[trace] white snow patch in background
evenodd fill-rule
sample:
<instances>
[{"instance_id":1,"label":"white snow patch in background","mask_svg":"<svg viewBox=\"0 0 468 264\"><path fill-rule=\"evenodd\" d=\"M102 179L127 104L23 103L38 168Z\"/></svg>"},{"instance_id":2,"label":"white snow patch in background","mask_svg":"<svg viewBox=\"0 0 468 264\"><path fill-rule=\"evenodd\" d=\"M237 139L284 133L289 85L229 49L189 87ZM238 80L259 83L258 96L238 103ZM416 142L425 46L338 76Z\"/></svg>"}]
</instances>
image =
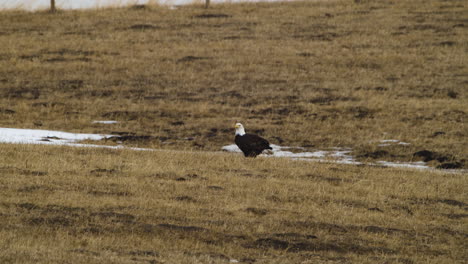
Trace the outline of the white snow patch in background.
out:
<instances>
[{"instance_id":1,"label":"white snow patch in background","mask_svg":"<svg viewBox=\"0 0 468 264\"><path fill-rule=\"evenodd\" d=\"M410 143L400 141L400 140L393 139L390 139L386 140L381 140L378 142L383 143L378 145L380 147L389 146L397 144L398 145L410 145Z\"/></svg>"},{"instance_id":2,"label":"white snow patch in background","mask_svg":"<svg viewBox=\"0 0 468 264\"><path fill-rule=\"evenodd\" d=\"M193 3L204 4L206 0L56 0L56 9L86 9L93 8L116 7L121 7L134 5L157 4L165 5L171 8L178 5L195 4ZM0 10L11 9L17 9L31 11L50 9L50 0L0 0ZM211 0L211 3L226 3L249 2L290 2L295 0Z\"/></svg>"},{"instance_id":3,"label":"white snow patch in background","mask_svg":"<svg viewBox=\"0 0 468 264\"><path fill-rule=\"evenodd\" d=\"M270 144L272 148L272 154L261 154L261 156L270 157L283 157L301 160L307 160L327 162L332 162L346 164L360 164L360 162L355 161L353 157L348 154L352 151L348 149L345 150L337 148L333 148L333 150L327 150L305 151L306 149L302 147L278 146L280 145ZM234 143L230 145L224 146L221 149L228 152L242 152ZM295 152L288 150L296 150Z\"/></svg>"},{"instance_id":4,"label":"white snow patch in background","mask_svg":"<svg viewBox=\"0 0 468 264\"><path fill-rule=\"evenodd\" d=\"M417 162L407 162L409 163L398 162L378 161L375 163L363 163L355 160L351 153L351 149L332 148L332 150L318 150L306 152L305 148L299 147L277 146L279 145L270 144L273 149L271 155L263 154L259 156L270 157L285 157L298 160L322 162L326 162L355 165L364 164L374 166L399 167L400 168L429 169L433 169L425 164L427 163L421 161ZM241 152L237 145L233 144L222 147L222 151L233 152ZM284 149L294 149L302 151L302 152L285 151ZM393 140L388 142L396 143L401 141Z\"/></svg>"},{"instance_id":5,"label":"white snow patch in background","mask_svg":"<svg viewBox=\"0 0 468 264\"><path fill-rule=\"evenodd\" d=\"M407 163L395 162L381 161L377 161L377 164L380 165L390 167L408 168L425 169L429 169L432 167L427 166L425 162L421 161L417 162L411 162Z\"/></svg>"},{"instance_id":6,"label":"white snow patch in background","mask_svg":"<svg viewBox=\"0 0 468 264\"><path fill-rule=\"evenodd\" d=\"M4 128L0 128L0 143L31 144L61 145L79 147L89 147L115 149L125 149L145 151L158 151L158 149L138 148L125 147L121 145L116 146L100 145L77 143L83 140L100 140L119 136L111 135L76 133L49 130L27 129ZM271 157L283 157L300 160L323 162L328 162L344 164L352 164L354 165L361 164L391 167L422 169L433 169L421 161L405 163L401 162L378 161L375 163L362 163L357 161L350 155L351 149L332 148L331 150L325 150L305 151L306 149L302 147L281 146L272 144L272 150L270 155L264 154L260 156ZM233 152L241 152L237 145L232 144L222 147L222 151Z\"/></svg>"},{"instance_id":7,"label":"white snow patch in background","mask_svg":"<svg viewBox=\"0 0 468 264\"><path fill-rule=\"evenodd\" d=\"M143 150L148 151L153 149L129 147L125 147L121 145L116 146L100 145L76 143L83 140L94 140L96 141L108 138L117 137L114 135L90 134L80 133L73 133L58 131L47 130L29 129L4 128L0 128L0 143L29 144L58 145L78 147L93 147L97 148L120 149Z\"/></svg>"},{"instance_id":8,"label":"white snow patch in background","mask_svg":"<svg viewBox=\"0 0 468 264\"><path fill-rule=\"evenodd\" d=\"M77 133L72 133L57 131L46 130L28 129L4 128L0 128L0 142L5 143L12 143L35 144L59 144L74 143L78 141L89 139L90 140L100 140L106 138L112 137L112 135L87 134Z\"/></svg>"},{"instance_id":9,"label":"white snow patch in background","mask_svg":"<svg viewBox=\"0 0 468 264\"><path fill-rule=\"evenodd\" d=\"M95 120L97 121L93 121L92 123L105 124L114 124L118 123L118 121L110 120L105 121L107 120Z\"/></svg>"}]
</instances>

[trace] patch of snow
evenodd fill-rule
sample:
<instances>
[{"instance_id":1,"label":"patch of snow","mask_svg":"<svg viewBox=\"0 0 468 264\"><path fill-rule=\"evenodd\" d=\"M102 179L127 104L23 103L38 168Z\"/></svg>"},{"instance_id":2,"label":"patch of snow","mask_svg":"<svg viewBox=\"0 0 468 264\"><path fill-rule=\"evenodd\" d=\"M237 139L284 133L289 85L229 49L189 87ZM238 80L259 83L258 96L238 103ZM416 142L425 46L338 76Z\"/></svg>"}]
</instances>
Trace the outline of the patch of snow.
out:
<instances>
[{"instance_id":1,"label":"patch of snow","mask_svg":"<svg viewBox=\"0 0 468 264\"><path fill-rule=\"evenodd\" d=\"M184 5L197 3L200 4L204 4L206 0L56 0L56 9L86 9L93 8L116 7L121 7L133 5L158 4L167 6L172 9L179 5ZM50 0L0 0L0 10L11 9L18 9L30 11L50 9ZM289 2L295 0L211 0L211 3L226 3L249 2Z\"/></svg>"},{"instance_id":2,"label":"patch of snow","mask_svg":"<svg viewBox=\"0 0 468 264\"><path fill-rule=\"evenodd\" d=\"M67 132L46 130L30 129L2 128L0 128L0 142L5 143L12 143L35 144L60 144L73 143L79 141L88 139L91 140L100 140L106 138L112 137L112 135L87 134L79 133L71 133Z\"/></svg>"},{"instance_id":3,"label":"patch of snow","mask_svg":"<svg viewBox=\"0 0 468 264\"><path fill-rule=\"evenodd\" d=\"M221 148L223 151L232 152L242 152L238 147L236 144L232 144L230 145L224 146Z\"/></svg>"},{"instance_id":4,"label":"patch of snow","mask_svg":"<svg viewBox=\"0 0 468 264\"><path fill-rule=\"evenodd\" d=\"M429 169L432 167L427 166L425 162L421 161L417 162L410 162L406 163L398 162L378 161L377 160L377 164L380 165L390 167L408 168L425 169Z\"/></svg>"},{"instance_id":5,"label":"patch of snow","mask_svg":"<svg viewBox=\"0 0 468 264\"><path fill-rule=\"evenodd\" d=\"M119 149L144 150L146 151L154 149L140 148L130 148L119 145L120 146L113 146L89 144L76 143L83 140L94 140L96 141L117 136L113 135L90 134L80 133L73 133L58 131L47 130L29 129L4 128L0 128L0 143L29 144L61 145L79 147L91 147L98 148Z\"/></svg>"},{"instance_id":6,"label":"patch of snow","mask_svg":"<svg viewBox=\"0 0 468 264\"><path fill-rule=\"evenodd\" d=\"M301 147L281 146L273 144L269 144L272 148L271 154L261 154L261 156L270 157L283 157L290 158L298 160L311 160L325 162L332 162L350 164L357 164L353 157L348 154L352 151L347 149L345 150L338 148L332 148L332 150L303 151L307 149ZM224 146L222 148L223 151L232 152L242 152L234 143L230 145ZM299 152L294 152L289 150L296 150Z\"/></svg>"},{"instance_id":7,"label":"patch of snow","mask_svg":"<svg viewBox=\"0 0 468 264\"><path fill-rule=\"evenodd\" d=\"M301 147L280 146L272 144L270 145L273 149L271 155L263 154L259 156L270 157L285 157L297 160L309 161L355 165L365 164L368 165L373 165L404 168L425 169L432 169L431 167L427 166L425 162L421 161L417 162L409 162L408 163L398 162L378 161L375 163L363 163L355 160L351 154L351 149L331 148L333 150L318 150L306 152L296 152L286 151L283 149L290 149L305 150ZM222 147L222 150L230 152L241 152L241 150L234 144ZM397 140L389 142L399 142Z\"/></svg>"},{"instance_id":8,"label":"patch of snow","mask_svg":"<svg viewBox=\"0 0 468 264\"><path fill-rule=\"evenodd\" d=\"M118 121L110 120L95 120L97 121L93 121L92 123L105 124L114 124L118 123Z\"/></svg>"},{"instance_id":9,"label":"patch of snow","mask_svg":"<svg viewBox=\"0 0 468 264\"><path fill-rule=\"evenodd\" d=\"M390 139L386 140L381 140L378 142L383 143L378 145L379 147L390 146L394 144L403 145L410 145L410 143L400 141L400 140L393 139Z\"/></svg>"}]
</instances>

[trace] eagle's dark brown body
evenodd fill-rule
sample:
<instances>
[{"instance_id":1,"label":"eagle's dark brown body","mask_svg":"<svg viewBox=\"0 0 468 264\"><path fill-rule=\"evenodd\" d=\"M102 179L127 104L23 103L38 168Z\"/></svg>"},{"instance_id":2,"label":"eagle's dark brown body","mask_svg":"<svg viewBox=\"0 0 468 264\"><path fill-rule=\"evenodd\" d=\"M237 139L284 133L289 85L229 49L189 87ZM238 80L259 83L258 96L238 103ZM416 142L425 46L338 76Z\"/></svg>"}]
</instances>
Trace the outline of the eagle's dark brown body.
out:
<instances>
[{"instance_id":1,"label":"eagle's dark brown body","mask_svg":"<svg viewBox=\"0 0 468 264\"><path fill-rule=\"evenodd\" d=\"M241 150L244 153L245 157L255 157L260 154L265 150L268 149L272 149L268 141L265 139L259 136L252 134L245 134L243 135L236 135L235 138L235 142L236 144Z\"/></svg>"}]
</instances>

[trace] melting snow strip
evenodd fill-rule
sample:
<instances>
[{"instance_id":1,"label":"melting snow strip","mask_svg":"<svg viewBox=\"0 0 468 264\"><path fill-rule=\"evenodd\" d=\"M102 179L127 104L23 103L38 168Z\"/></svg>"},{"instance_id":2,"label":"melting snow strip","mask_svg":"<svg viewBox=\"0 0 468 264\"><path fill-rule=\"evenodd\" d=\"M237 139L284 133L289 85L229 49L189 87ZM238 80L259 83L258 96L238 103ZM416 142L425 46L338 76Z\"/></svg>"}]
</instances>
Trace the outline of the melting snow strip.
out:
<instances>
[{"instance_id":1,"label":"melting snow strip","mask_svg":"<svg viewBox=\"0 0 468 264\"><path fill-rule=\"evenodd\" d=\"M344 164L357 165L363 164L373 166L399 167L400 168L429 169L434 169L431 167L427 166L425 162L414 162L406 163L382 161L378 161L375 163L363 163L355 160L353 156L349 155L352 151L349 149L331 148L334 150L320 150L309 152L297 152L285 151L282 149L292 149L305 150L301 147L286 147L270 144L273 149L271 155L262 154L259 156L272 157L288 157L297 160ZM242 152L235 144L232 144L222 147L222 151L233 152ZM392 140L389 142L400 142L397 140Z\"/></svg>"},{"instance_id":2,"label":"melting snow strip","mask_svg":"<svg viewBox=\"0 0 468 264\"><path fill-rule=\"evenodd\" d=\"M97 121L93 121L92 123L103 124L114 124L118 123L118 121L110 120L95 120Z\"/></svg>"},{"instance_id":3,"label":"melting snow strip","mask_svg":"<svg viewBox=\"0 0 468 264\"><path fill-rule=\"evenodd\" d=\"M30 129L0 128L0 143L33 144L59 145L79 147L87 147L117 149L124 149L144 151L160 151L157 149L139 148L129 147L125 147L121 145L114 146L76 143L83 140L94 140L96 141L109 138L116 137L115 135L92 134L80 133L72 133L59 131ZM304 151L306 148L299 147L281 146L272 144L272 155L267 155L263 154L260 156L271 157L284 157L299 160L345 164L350 164L354 165L363 164L374 166L381 166L407 168L422 169L434 169L431 167L427 166L425 162L414 162L406 163L382 161L378 161L375 163L362 163L355 160L353 156L349 155L352 149L331 148L334 150L320 150L309 152ZM241 152L237 145L232 144L222 147L222 151L233 152ZM299 152L294 152L289 150L296 150Z\"/></svg>"}]
</instances>

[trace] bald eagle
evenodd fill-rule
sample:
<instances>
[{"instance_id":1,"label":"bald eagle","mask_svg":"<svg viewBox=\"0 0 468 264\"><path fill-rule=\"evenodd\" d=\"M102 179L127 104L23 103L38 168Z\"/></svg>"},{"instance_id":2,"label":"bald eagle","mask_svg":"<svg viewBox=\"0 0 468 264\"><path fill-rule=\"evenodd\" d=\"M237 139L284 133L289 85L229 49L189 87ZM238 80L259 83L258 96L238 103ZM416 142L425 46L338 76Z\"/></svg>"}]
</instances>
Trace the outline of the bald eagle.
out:
<instances>
[{"instance_id":1,"label":"bald eagle","mask_svg":"<svg viewBox=\"0 0 468 264\"><path fill-rule=\"evenodd\" d=\"M255 157L263 152L264 150L269 149L271 150L272 148L267 140L257 135L245 133L244 126L240 123L236 123L235 128L236 131L235 136L235 142L238 147L244 153L245 157Z\"/></svg>"}]
</instances>

